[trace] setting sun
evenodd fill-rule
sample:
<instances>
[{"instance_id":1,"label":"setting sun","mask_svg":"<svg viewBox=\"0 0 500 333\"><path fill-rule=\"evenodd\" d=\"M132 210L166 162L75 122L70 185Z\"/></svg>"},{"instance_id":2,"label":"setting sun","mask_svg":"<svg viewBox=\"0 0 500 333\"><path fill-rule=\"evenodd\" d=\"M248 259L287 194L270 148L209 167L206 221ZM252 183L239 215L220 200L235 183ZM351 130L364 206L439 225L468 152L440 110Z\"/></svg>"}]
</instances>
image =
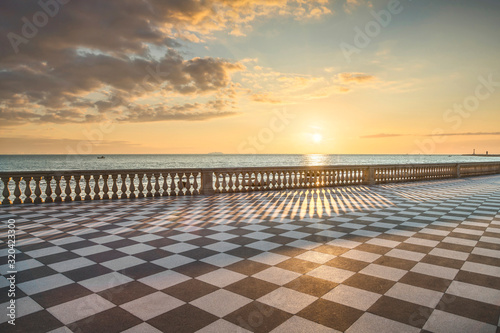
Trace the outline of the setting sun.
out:
<instances>
[{"instance_id":1,"label":"setting sun","mask_svg":"<svg viewBox=\"0 0 500 333\"><path fill-rule=\"evenodd\" d=\"M313 137L313 142L315 143L319 143L321 142L323 138L321 134L317 133L314 133L312 139Z\"/></svg>"}]
</instances>

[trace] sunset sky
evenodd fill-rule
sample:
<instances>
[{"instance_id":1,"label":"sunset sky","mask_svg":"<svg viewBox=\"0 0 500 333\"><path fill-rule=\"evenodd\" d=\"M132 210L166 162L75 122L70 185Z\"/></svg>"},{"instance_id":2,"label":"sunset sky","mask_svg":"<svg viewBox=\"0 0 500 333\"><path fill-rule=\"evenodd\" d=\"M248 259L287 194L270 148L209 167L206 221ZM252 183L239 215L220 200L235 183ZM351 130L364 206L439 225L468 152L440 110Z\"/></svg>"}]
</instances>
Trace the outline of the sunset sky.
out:
<instances>
[{"instance_id":1,"label":"sunset sky","mask_svg":"<svg viewBox=\"0 0 500 333\"><path fill-rule=\"evenodd\" d=\"M70 0L44 0L40 1L2 0L0 4L0 154L102 154L143 153L188 154L218 152L228 153L429 154L456 154L487 151L500 155L500 1L496 0L371 0Z\"/></svg>"}]
</instances>

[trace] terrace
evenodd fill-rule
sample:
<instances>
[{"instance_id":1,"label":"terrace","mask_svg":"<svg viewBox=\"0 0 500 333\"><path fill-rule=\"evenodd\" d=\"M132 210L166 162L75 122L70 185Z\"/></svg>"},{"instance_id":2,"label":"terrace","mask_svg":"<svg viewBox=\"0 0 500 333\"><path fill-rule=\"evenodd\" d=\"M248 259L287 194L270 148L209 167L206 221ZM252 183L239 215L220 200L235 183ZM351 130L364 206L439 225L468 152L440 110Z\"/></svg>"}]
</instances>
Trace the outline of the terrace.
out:
<instances>
[{"instance_id":1,"label":"terrace","mask_svg":"<svg viewBox=\"0 0 500 333\"><path fill-rule=\"evenodd\" d=\"M457 179L457 169L441 169L443 179L408 183L384 183L389 176L405 181L412 174L385 172L360 172L359 183L340 187L318 187L318 182L327 182L326 174L308 174L315 179L302 183L313 188L277 188L273 191L190 196L164 195L158 184L160 197L154 197L155 181L150 188L151 198L15 205L0 205L1 221L16 220L16 327L7 323L8 316L0 316L0 332L212 332L421 332L498 332L500 324L500 174ZM6 259L2 261L0 283L0 306L5 310L9 303ZM7 257L7 226L2 223L0 257ZM26 189L18 186L23 177L10 180L19 190L9 201L24 200ZM225 180L225 192L229 192L228 173L220 171L220 189ZM245 173L231 173L233 193L236 179L241 182ZM386 177L376 185L367 186L371 177ZM54 190L52 196L68 194L74 201L75 193ZM238 183L239 189L265 185ZM127 189L116 198L132 193ZM34 184L39 176L28 176ZM273 178L269 180L266 186L273 187ZM110 198L115 194L109 184Z\"/></svg>"}]
</instances>

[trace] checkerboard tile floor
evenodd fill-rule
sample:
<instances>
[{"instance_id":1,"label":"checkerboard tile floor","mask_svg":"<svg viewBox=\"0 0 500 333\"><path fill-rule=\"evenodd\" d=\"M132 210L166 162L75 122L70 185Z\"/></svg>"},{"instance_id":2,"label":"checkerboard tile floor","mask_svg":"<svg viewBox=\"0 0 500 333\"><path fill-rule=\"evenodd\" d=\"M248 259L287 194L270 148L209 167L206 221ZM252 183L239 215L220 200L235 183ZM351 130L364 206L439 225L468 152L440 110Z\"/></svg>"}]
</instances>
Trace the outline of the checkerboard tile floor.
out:
<instances>
[{"instance_id":1,"label":"checkerboard tile floor","mask_svg":"<svg viewBox=\"0 0 500 333\"><path fill-rule=\"evenodd\" d=\"M13 217L17 225L17 318L15 328L8 324L5 314L0 317L0 332L382 332L500 332L500 175L456 180L320 189L188 197L0 207L1 228L0 307L5 311L8 302L6 272L6 220Z\"/></svg>"}]
</instances>

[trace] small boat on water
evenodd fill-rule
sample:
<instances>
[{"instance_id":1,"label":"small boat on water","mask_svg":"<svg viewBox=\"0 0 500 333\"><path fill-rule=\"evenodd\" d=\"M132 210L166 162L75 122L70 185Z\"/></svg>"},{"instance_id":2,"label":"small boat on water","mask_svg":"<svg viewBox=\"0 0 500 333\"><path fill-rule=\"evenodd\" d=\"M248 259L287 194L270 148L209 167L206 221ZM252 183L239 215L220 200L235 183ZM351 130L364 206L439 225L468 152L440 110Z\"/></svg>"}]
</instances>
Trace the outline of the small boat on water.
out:
<instances>
[{"instance_id":1,"label":"small boat on water","mask_svg":"<svg viewBox=\"0 0 500 333\"><path fill-rule=\"evenodd\" d=\"M105 159L105 156L98 156L97 159Z\"/></svg>"}]
</instances>

